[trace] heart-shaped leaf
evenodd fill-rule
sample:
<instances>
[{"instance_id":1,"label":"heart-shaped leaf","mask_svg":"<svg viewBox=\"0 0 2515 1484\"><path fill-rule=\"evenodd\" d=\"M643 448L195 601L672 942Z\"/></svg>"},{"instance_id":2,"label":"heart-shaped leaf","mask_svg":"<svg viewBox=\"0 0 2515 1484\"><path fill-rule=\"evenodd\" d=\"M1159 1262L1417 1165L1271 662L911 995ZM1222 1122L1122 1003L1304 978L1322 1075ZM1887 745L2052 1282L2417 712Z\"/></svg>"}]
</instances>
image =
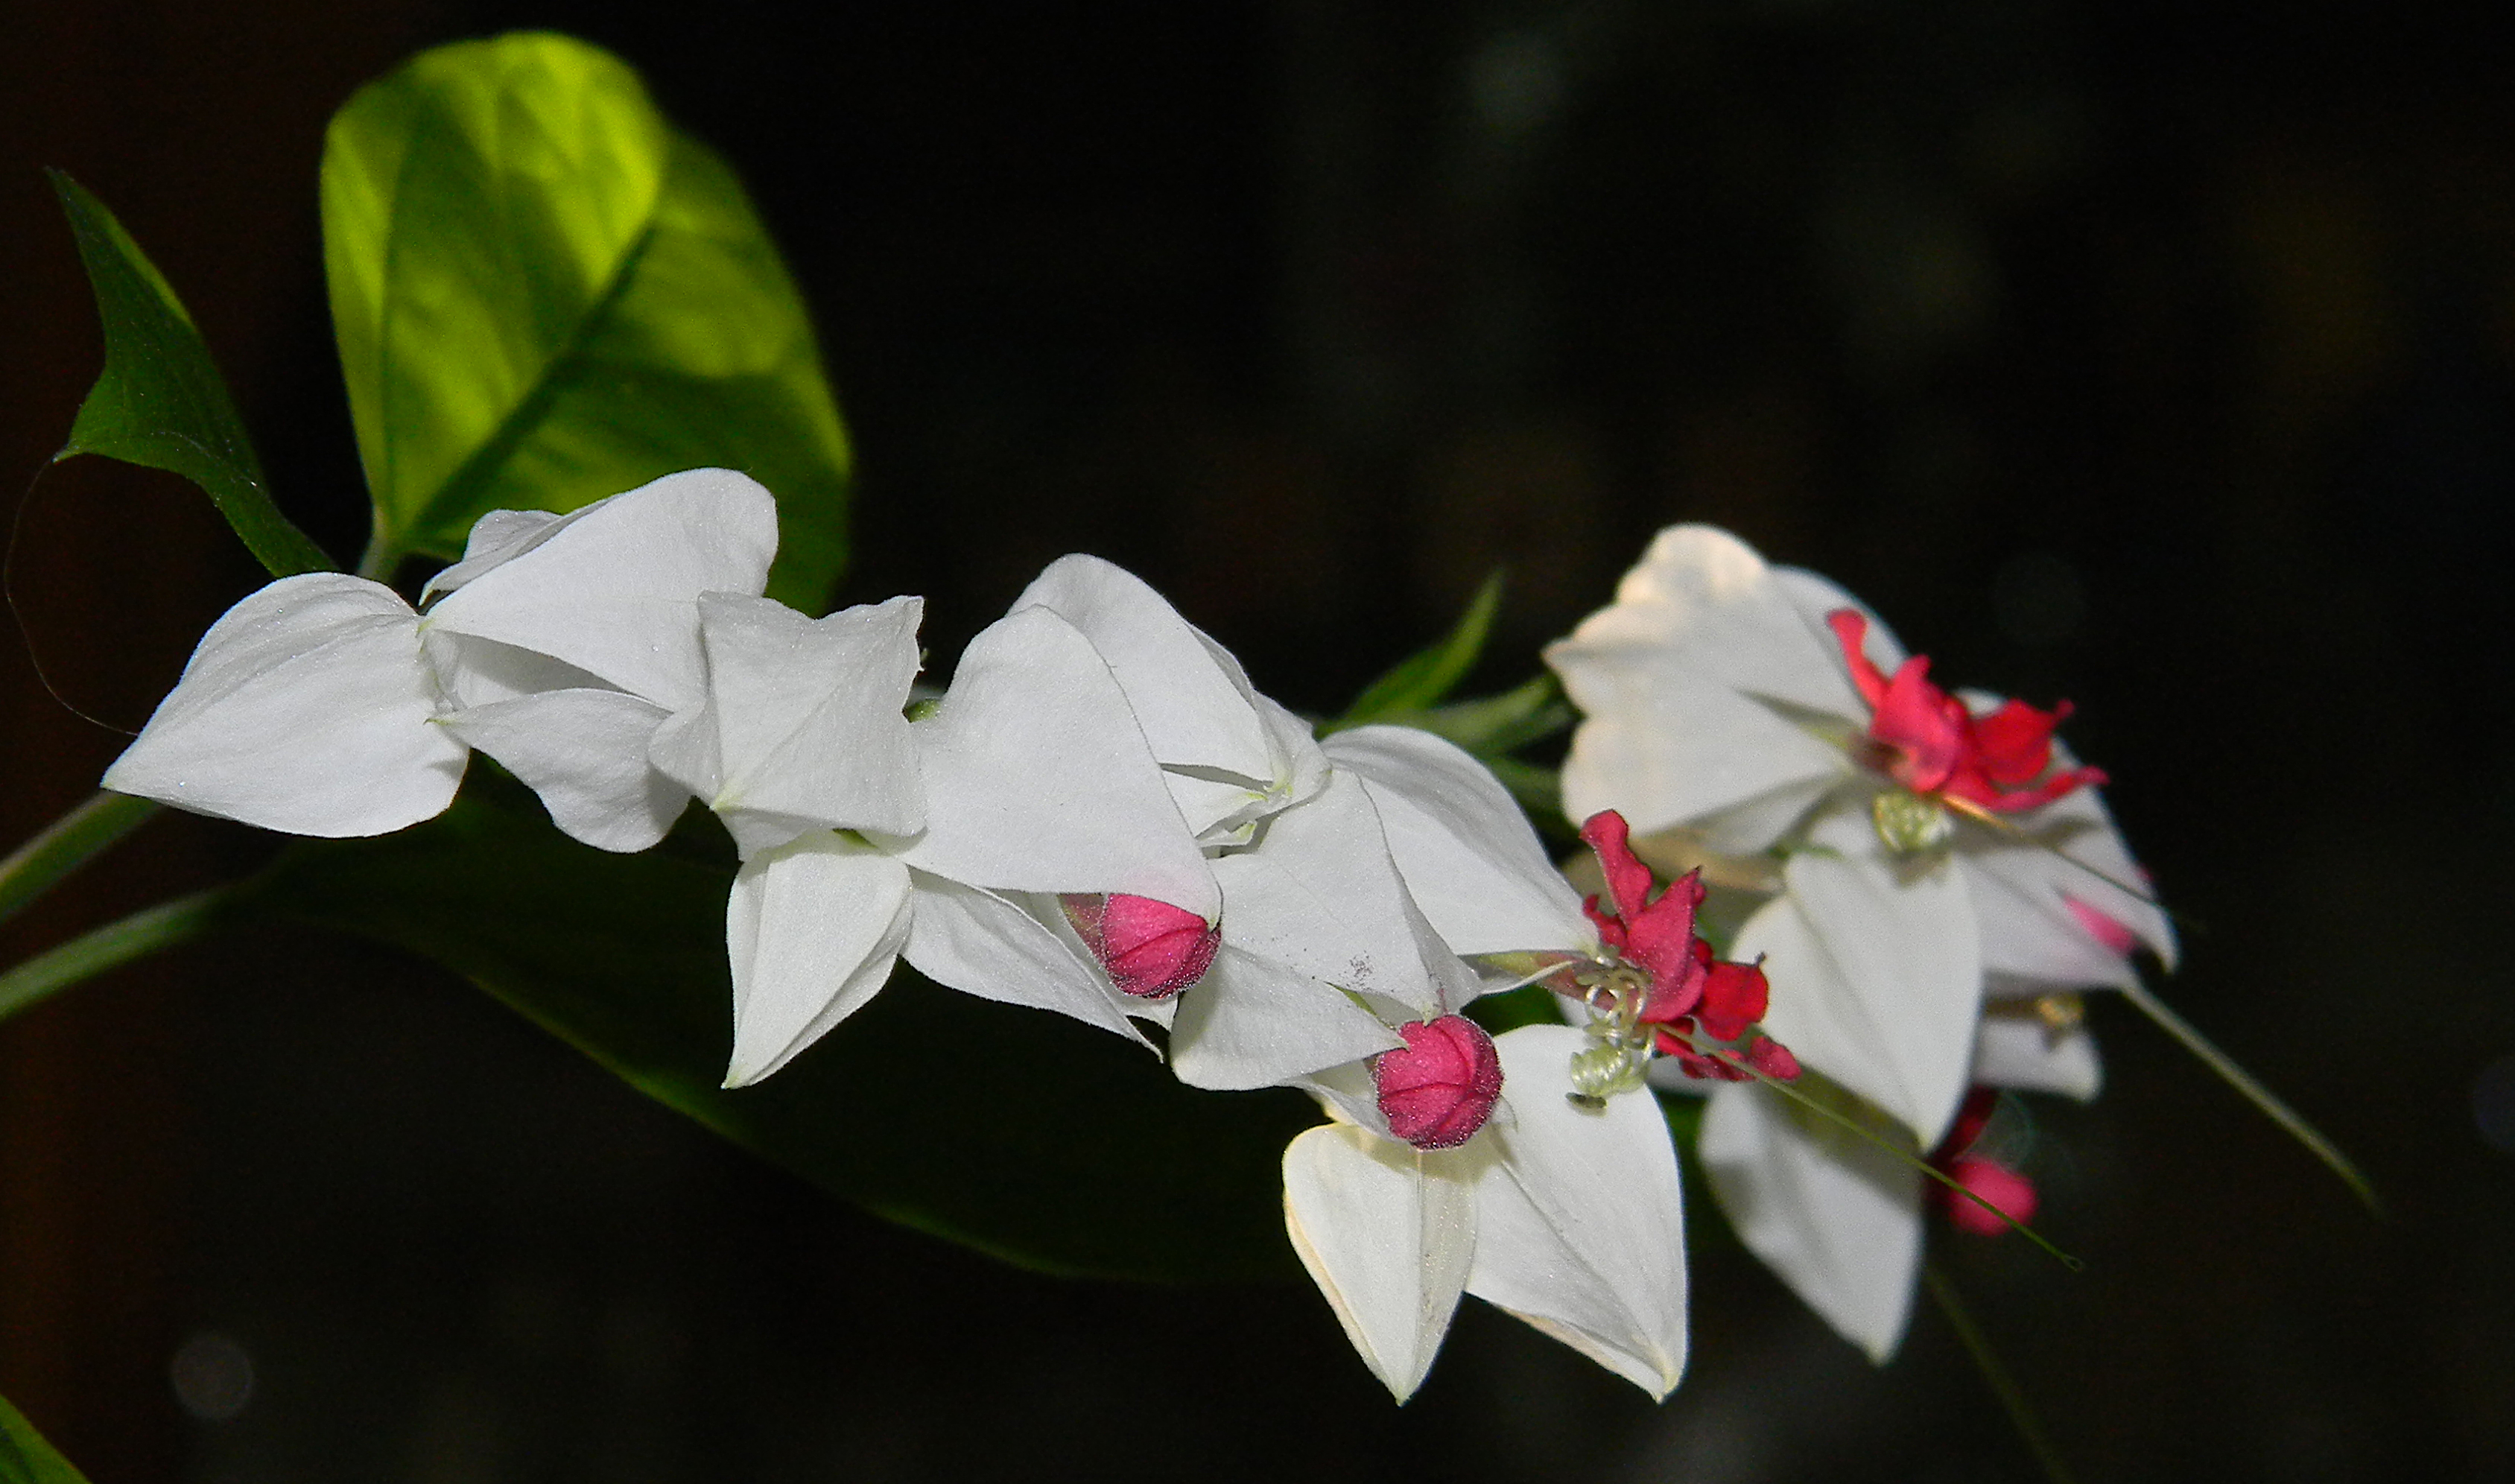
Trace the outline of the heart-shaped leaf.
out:
<instances>
[{"instance_id":1,"label":"heart-shaped leaf","mask_svg":"<svg viewBox=\"0 0 2515 1484\"><path fill-rule=\"evenodd\" d=\"M605 52L562 35L522 33L433 49L354 96L331 123L321 171L325 254L335 326L382 552L458 556L471 523L492 508L572 509L677 470L710 465L742 469L778 495L782 543L769 594L817 612L844 561L849 450L800 296L729 168L657 113L634 70Z\"/></svg>"}]
</instances>

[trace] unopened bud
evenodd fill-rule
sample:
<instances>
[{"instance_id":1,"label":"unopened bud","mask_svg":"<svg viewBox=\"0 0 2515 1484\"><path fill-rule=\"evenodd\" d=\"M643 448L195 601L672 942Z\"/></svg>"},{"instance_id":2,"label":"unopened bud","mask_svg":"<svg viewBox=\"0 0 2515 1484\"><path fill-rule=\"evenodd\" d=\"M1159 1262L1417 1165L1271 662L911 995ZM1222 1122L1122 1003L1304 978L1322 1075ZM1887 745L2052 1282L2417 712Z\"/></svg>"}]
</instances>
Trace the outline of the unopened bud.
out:
<instances>
[{"instance_id":1,"label":"unopened bud","mask_svg":"<svg viewBox=\"0 0 2515 1484\"><path fill-rule=\"evenodd\" d=\"M1371 1063L1381 1111L1386 1117L1391 1134L1422 1150L1448 1149L1466 1142L1487 1121L1502 1090L1503 1076L1498 1051L1489 1035L1472 1021L1455 1014L1396 1027L1406 1045L1376 1056Z\"/></svg>"},{"instance_id":2,"label":"unopened bud","mask_svg":"<svg viewBox=\"0 0 2515 1484\"><path fill-rule=\"evenodd\" d=\"M1966 1157L1950 1160L1944 1167L1945 1173L1966 1190L1986 1201L2021 1224L2032 1221L2039 1206L2034 1183L2025 1175L1987 1158ZM1949 1218L1958 1229L1979 1235L1998 1236L2009 1229L2007 1223L1973 1201L1945 1188L1940 1191Z\"/></svg>"},{"instance_id":3,"label":"unopened bud","mask_svg":"<svg viewBox=\"0 0 2515 1484\"><path fill-rule=\"evenodd\" d=\"M1072 895L1059 898L1067 919L1121 991L1141 999L1168 999L1197 982L1210 968L1220 943L1219 927L1191 912L1159 900L1124 893L1106 895Z\"/></svg>"}]
</instances>

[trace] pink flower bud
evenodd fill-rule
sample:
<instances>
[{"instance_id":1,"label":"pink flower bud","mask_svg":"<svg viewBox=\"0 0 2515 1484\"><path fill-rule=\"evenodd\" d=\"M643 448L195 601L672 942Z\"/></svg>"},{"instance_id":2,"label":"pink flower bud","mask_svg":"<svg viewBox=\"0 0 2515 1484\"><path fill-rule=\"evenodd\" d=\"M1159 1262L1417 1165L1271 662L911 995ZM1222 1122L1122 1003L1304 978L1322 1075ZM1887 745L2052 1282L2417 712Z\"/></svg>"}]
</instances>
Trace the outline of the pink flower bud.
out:
<instances>
[{"instance_id":1,"label":"pink flower bud","mask_svg":"<svg viewBox=\"0 0 2515 1484\"><path fill-rule=\"evenodd\" d=\"M1968 1156L1948 1161L1942 1168L1951 1178L2021 1223L2031 1222L2039 1207L2034 1183L2024 1175L1989 1159ZM2010 1229L2005 1223L1977 1204L1942 1187L1939 1192L1951 1222L1961 1230L1978 1235L1997 1236Z\"/></svg>"},{"instance_id":2,"label":"pink flower bud","mask_svg":"<svg viewBox=\"0 0 2515 1484\"><path fill-rule=\"evenodd\" d=\"M2106 912L2064 893L2064 903L2082 928L2104 948L2118 956L2128 957L2137 946L2137 938L2130 928Z\"/></svg>"},{"instance_id":3,"label":"pink flower bud","mask_svg":"<svg viewBox=\"0 0 2515 1484\"><path fill-rule=\"evenodd\" d=\"M1387 1119L1391 1134L1421 1149L1450 1149L1465 1142L1486 1123L1504 1083L1498 1051L1490 1036L1471 1020L1454 1014L1396 1027L1405 1047L1379 1054L1371 1063L1381 1110Z\"/></svg>"},{"instance_id":4,"label":"pink flower bud","mask_svg":"<svg viewBox=\"0 0 2515 1484\"><path fill-rule=\"evenodd\" d=\"M1192 912L1155 899L1124 893L1105 895L1072 895L1059 899L1069 922L1120 990L1134 997L1155 1000L1170 998L1197 982L1210 968L1220 942L1219 928Z\"/></svg>"}]
</instances>

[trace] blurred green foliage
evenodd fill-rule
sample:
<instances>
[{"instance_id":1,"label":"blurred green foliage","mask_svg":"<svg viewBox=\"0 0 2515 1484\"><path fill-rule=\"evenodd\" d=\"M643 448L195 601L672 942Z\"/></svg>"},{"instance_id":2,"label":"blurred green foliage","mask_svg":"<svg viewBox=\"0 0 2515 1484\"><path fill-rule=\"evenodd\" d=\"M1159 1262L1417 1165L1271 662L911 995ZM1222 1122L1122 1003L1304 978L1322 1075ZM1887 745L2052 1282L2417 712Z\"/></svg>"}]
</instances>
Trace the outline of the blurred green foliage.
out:
<instances>
[{"instance_id":1,"label":"blurred green foliage","mask_svg":"<svg viewBox=\"0 0 2515 1484\"><path fill-rule=\"evenodd\" d=\"M445 816L397 835L370 841L303 844L245 888L226 922L260 916L339 930L413 952L457 970L656 1099L881 1216L1045 1272L1177 1280L1290 1275L1278 1199L1282 1148L1317 1116L1307 1097L1287 1090L1218 1095L1181 1086L1155 1055L1092 1027L938 989L902 968L874 1002L767 1083L730 1092L720 1087L730 1043L731 993L722 933L730 867L667 848L630 856L599 851L559 836L518 789L514 804L476 782Z\"/></svg>"},{"instance_id":2,"label":"blurred green foliage","mask_svg":"<svg viewBox=\"0 0 2515 1484\"><path fill-rule=\"evenodd\" d=\"M0 1484L86 1484L85 1476L69 1463L5 1397L0 1397Z\"/></svg>"}]
</instances>

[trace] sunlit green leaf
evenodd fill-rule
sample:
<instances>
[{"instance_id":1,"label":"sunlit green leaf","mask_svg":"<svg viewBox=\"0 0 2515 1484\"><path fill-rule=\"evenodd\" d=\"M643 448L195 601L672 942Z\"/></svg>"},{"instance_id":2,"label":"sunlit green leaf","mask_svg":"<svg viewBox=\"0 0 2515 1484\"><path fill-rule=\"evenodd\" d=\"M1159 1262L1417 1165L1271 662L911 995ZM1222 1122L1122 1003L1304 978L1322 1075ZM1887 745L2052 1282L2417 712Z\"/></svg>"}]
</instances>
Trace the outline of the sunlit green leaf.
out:
<instances>
[{"instance_id":1,"label":"sunlit green leaf","mask_svg":"<svg viewBox=\"0 0 2515 1484\"><path fill-rule=\"evenodd\" d=\"M469 794L444 817L392 838L300 846L253 887L248 906L398 946L458 970L657 1099L885 1216L1047 1271L1161 1278L1274 1275L1294 1271L1282 1229L1279 1164L1285 1143L1318 1115L1293 1092L1224 1094L1186 1090L1146 1051L1065 1018L939 990L903 969L886 991L772 1079L737 1092L720 1090L731 1030L723 929L728 871L666 852L604 854Z\"/></svg>"},{"instance_id":2,"label":"sunlit green leaf","mask_svg":"<svg viewBox=\"0 0 2515 1484\"><path fill-rule=\"evenodd\" d=\"M68 219L97 302L104 344L104 364L55 462L80 454L98 454L181 474L202 487L246 545L274 577L334 568L332 560L277 511L236 409L197 329L166 280L103 203L64 173L49 172Z\"/></svg>"},{"instance_id":3,"label":"sunlit green leaf","mask_svg":"<svg viewBox=\"0 0 2515 1484\"><path fill-rule=\"evenodd\" d=\"M1498 570L1487 578L1453 630L1439 642L1405 659L1367 687L1342 716L1321 726L1322 733L1395 718L1397 714L1423 710L1437 704L1472 669L1482 650L1501 598L1502 575Z\"/></svg>"},{"instance_id":4,"label":"sunlit green leaf","mask_svg":"<svg viewBox=\"0 0 2515 1484\"><path fill-rule=\"evenodd\" d=\"M65 1460L5 1397L0 1397L0 1484L86 1484L85 1476Z\"/></svg>"},{"instance_id":5,"label":"sunlit green leaf","mask_svg":"<svg viewBox=\"0 0 2515 1484\"><path fill-rule=\"evenodd\" d=\"M742 469L779 496L782 543L769 593L817 612L843 563L849 451L803 304L763 227L727 166L658 114L635 72L604 51L561 35L526 33L437 48L357 94L331 123L322 169L325 255L335 325L382 551L456 556L472 521L494 507L569 510L681 468L712 465Z\"/></svg>"}]
</instances>

